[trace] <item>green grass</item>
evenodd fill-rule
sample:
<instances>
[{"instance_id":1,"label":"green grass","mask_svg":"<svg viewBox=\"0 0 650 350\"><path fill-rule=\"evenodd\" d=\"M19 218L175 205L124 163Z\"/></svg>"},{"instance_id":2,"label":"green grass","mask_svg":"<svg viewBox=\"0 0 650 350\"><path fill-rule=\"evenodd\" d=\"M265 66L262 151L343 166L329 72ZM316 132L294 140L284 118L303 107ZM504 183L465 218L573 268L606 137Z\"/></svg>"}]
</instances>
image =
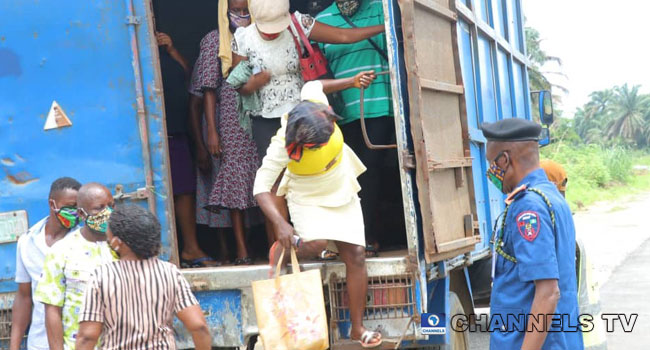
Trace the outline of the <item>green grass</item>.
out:
<instances>
[{"instance_id":1,"label":"green grass","mask_svg":"<svg viewBox=\"0 0 650 350\"><path fill-rule=\"evenodd\" d=\"M634 172L633 167L637 165L650 166L650 156L647 152L633 151L620 147L604 148L596 145L582 146L568 146L561 143L542 149L542 158L551 159L563 165L568 175L567 200L573 210L579 210L600 201L612 201L641 192L650 191L650 173L639 174Z\"/></svg>"},{"instance_id":2,"label":"green grass","mask_svg":"<svg viewBox=\"0 0 650 350\"><path fill-rule=\"evenodd\" d=\"M599 201L613 201L631 195L643 192L650 191L650 174L638 176L633 176L627 184L615 184L605 187L599 187L595 188L582 186L573 186L570 184L567 189L567 200L573 210L580 210Z\"/></svg>"}]
</instances>

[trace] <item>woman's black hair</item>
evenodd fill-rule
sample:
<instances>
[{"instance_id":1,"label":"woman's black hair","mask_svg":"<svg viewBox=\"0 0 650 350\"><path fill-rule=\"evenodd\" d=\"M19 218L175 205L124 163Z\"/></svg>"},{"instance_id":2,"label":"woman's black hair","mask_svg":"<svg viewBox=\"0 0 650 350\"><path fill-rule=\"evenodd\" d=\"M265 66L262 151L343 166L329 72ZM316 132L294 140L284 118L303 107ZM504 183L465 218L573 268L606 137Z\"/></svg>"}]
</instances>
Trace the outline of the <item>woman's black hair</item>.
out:
<instances>
[{"instance_id":1,"label":"woman's black hair","mask_svg":"<svg viewBox=\"0 0 650 350\"><path fill-rule=\"evenodd\" d=\"M302 101L296 106L289 113L285 137L287 147L292 144L304 145L305 144L319 144L327 142L331 136L334 130L334 123L341 118L327 105L308 101Z\"/></svg>"},{"instance_id":2,"label":"woman's black hair","mask_svg":"<svg viewBox=\"0 0 650 350\"><path fill-rule=\"evenodd\" d=\"M113 235L119 238L125 244L141 259L147 259L156 256L160 253L161 245L161 226L157 218L149 211L139 206L133 205L119 205L111 214L109 221L109 228Z\"/></svg>"}]
</instances>

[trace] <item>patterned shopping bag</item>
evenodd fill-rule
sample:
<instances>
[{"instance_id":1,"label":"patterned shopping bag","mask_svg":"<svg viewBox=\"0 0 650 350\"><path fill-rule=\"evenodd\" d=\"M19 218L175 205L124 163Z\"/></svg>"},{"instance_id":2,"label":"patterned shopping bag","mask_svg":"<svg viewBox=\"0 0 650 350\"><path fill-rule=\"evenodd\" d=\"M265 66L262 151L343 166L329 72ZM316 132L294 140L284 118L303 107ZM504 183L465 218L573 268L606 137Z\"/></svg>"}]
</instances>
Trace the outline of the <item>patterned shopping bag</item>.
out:
<instances>
[{"instance_id":1,"label":"patterned shopping bag","mask_svg":"<svg viewBox=\"0 0 650 350\"><path fill-rule=\"evenodd\" d=\"M265 349L282 350L324 350L329 347L328 330L321 277L320 271L316 270L300 272L298 261L294 248L291 248L292 274L280 276L281 265L284 255L283 251L276 269L275 278L271 279L252 282L253 294L258 327Z\"/></svg>"}]
</instances>

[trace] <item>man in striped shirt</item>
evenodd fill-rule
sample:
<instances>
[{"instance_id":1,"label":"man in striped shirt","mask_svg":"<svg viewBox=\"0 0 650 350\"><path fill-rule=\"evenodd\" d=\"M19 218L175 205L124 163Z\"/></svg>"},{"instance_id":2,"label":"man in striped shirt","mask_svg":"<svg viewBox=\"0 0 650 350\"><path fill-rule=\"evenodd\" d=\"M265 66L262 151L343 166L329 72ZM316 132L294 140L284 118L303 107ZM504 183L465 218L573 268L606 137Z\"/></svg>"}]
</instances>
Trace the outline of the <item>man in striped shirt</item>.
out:
<instances>
[{"instance_id":1,"label":"man in striped shirt","mask_svg":"<svg viewBox=\"0 0 650 350\"><path fill-rule=\"evenodd\" d=\"M403 214L397 156L396 150L372 150L367 147L363 139L360 122L360 89L349 89L340 92L344 108L336 111L342 118L339 124L347 144L351 147L367 168L366 172L358 178L362 188L360 195L365 224L368 257L374 255L380 243L396 244L395 238L378 235L382 231L389 231L390 223L381 223L382 217L388 217L403 223ZM389 67L387 52L386 35L383 33L372 38L352 44L320 44L335 78L351 77L362 71L372 70L376 72L387 71ZM379 75L375 80L364 92L364 117L370 141L375 144L395 144L395 129L393 115L391 88L389 75ZM315 17L318 21L333 26L343 28L361 27L384 24L384 16L382 0L337 0ZM389 203L397 203L399 208L390 207L391 213L379 213L381 206L387 207Z\"/></svg>"},{"instance_id":2,"label":"man in striped shirt","mask_svg":"<svg viewBox=\"0 0 650 350\"><path fill-rule=\"evenodd\" d=\"M119 256L120 260L100 267L95 270L86 290L84 303L80 313L80 327L76 345L76 350L91 350L102 335L101 349L141 350L155 349L164 350L176 348L172 323L175 314L192 335L196 350L207 350L211 348L211 338L206 321L196 299L190 290L190 286L175 265L160 260L156 257L160 253L161 227L155 216L142 207L131 205L119 206L111 215L107 235L110 246Z\"/></svg>"}]
</instances>

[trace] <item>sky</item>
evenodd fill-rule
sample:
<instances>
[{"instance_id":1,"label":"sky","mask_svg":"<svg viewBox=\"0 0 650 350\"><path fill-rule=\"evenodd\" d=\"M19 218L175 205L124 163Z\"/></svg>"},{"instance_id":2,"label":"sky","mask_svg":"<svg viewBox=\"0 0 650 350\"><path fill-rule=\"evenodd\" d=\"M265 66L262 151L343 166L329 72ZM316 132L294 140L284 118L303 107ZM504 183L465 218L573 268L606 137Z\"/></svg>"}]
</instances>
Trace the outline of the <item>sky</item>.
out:
<instances>
[{"instance_id":1,"label":"sky","mask_svg":"<svg viewBox=\"0 0 650 350\"><path fill-rule=\"evenodd\" d=\"M633 85L642 85L641 92L650 94L650 26L647 19L650 14L650 0L522 0L524 14L527 20L527 25L538 30L542 39L541 48L550 56L556 56L562 59L561 71L568 77L547 75L548 79L569 89L569 94L562 95L562 106L556 106L563 111L563 117L571 117L576 107L580 107L589 101L589 94L594 91L605 89L626 83ZM546 71L558 71L557 65L553 64L542 67Z\"/></svg>"}]
</instances>

